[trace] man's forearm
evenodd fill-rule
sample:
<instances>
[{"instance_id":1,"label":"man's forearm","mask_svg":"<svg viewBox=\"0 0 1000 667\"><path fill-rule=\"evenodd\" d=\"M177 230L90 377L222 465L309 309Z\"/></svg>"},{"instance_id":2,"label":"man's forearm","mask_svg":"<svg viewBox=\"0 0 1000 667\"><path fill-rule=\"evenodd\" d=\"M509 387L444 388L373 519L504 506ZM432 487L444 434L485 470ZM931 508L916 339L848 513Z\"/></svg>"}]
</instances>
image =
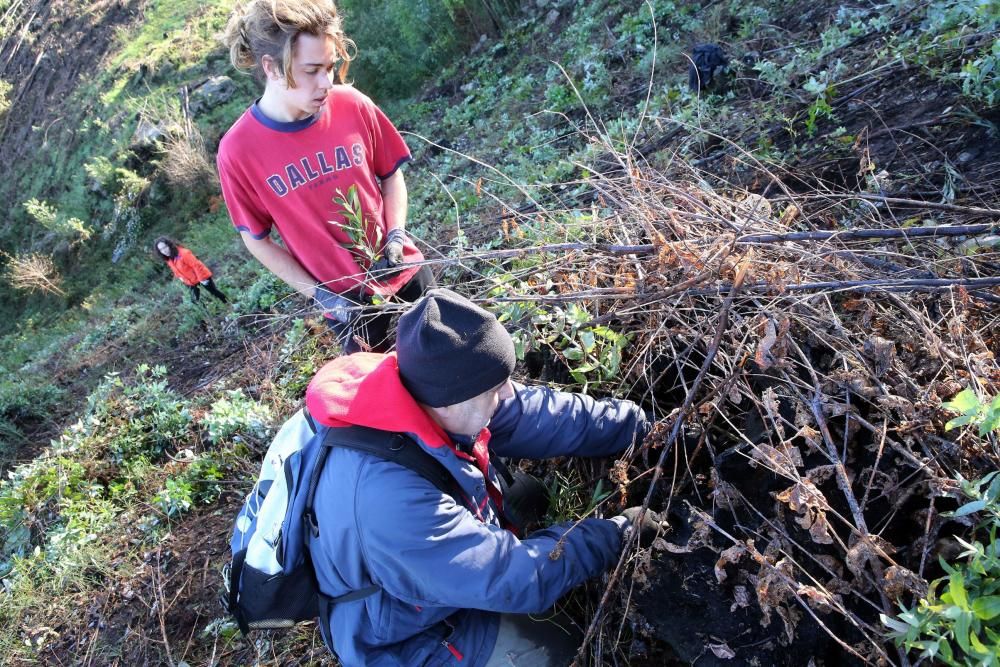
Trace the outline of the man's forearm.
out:
<instances>
[{"instance_id":1,"label":"man's forearm","mask_svg":"<svg viewBox=\"0 0 1000 667\"><path fill-rule=\"evenodd\" d=\"M311 299L314 295L316 281L288 251L274 242L270 238L256 239L243 232L242 237L247 248L260 263L291 287L304 296Z\"/></svg>"},{"instance_id":2,"label":"man's forearm","mask_svg":"<svg viewBox=\"0 0 1000 667\"><path fill-rule=\"evenodd\" d=\"M394 174L380 183L384 207L384 217L388 231L395 228L405 230L408 202L408 196L402 169L398 169Z\"/></svg>"}]
</instances>

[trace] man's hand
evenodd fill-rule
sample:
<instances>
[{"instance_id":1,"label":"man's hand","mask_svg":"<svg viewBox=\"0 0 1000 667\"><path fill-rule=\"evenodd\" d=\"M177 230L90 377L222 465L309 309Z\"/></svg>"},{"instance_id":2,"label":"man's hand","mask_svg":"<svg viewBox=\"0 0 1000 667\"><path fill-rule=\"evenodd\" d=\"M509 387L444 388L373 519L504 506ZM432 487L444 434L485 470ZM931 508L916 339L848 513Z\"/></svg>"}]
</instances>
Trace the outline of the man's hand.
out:
<instances>
[{"instance_id":1,"label":"man's hand","mask_svg":"<svg viewBox=\"0 0 1000 667\"><path fill-rule=\"evenodd\" d=\"M668 527L668 523L657 513L649 509L642 513L642 507L636 506L625 509L620 515L610 519L616 522L623 531L623 537L627 538L631 537L631 532L638 531L640 546L649 546L662 531Z\"/></svg>"},{"instance_id":2,"label":"man's hand","mask_svg":"<svg viewBox=\"0 0 1000 667\"><path fill-rule=\"evenodd\" d=\"M403 262L403 251L405 242L407 238L405 231L399 228L394 228L388 232L385 244L383 250L383 254L390 268L396 266Z\"/></svg>"},{"instance_id":3,"label":"man's hand","mask_svg":"<svg viewBox=\"0 0 1000 667\"><path fill-rule=\"evenodd\" d=\"M380 258L372 265L370 271L375 279L388 279L397 273L403 261L403 252L404 244L407 238L405 231L399 228L394 228L388 232Z\"/></svg>"},{"instance_id":4,"label":"man's hand","mask_svg":"<svg viewBox=\"0 0 1000 667\"><path fill-rule=\"evenodd\" d=\"M351 321L353 313L351 308L354 304L350 301L342 296L331 291L322 285L316 285L315 290L314 299L327 316L343 324L347 324Z\"/></svg>"}]
</instances>

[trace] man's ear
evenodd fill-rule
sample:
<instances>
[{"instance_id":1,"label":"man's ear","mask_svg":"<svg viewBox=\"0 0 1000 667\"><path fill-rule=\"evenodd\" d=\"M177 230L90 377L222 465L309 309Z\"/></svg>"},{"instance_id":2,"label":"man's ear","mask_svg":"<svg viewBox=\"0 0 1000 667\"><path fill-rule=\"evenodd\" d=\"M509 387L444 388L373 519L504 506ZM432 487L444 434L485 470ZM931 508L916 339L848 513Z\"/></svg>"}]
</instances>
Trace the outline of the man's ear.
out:
<instances>
[{"instance_id":1,"label":"man's ear","mask_svg":"<svg viewBox=\"0 0 1000 667\"><path fill-rule=\"evenodd\" d=\"M269 55L263 55L261 58L261 66L268 80L277 81L283 79L283 74L277 62Z\"/></svg>"}]
</instances>

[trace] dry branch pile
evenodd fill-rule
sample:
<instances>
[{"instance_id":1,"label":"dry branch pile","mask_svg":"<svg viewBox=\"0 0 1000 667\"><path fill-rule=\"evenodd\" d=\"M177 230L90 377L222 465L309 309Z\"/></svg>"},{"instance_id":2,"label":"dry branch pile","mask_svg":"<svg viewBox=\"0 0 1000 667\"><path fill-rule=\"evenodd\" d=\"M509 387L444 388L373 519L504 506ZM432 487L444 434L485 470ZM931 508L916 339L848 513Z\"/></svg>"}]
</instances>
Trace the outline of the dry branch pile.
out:
<instances>
[{"instance_id":1,"label":"dry branch pile","mask_svg":"<svg viewBox=\"0 0 1000 667\"><path fill-rule=\"evenodd\" d=\"M767 659L790 655L789 648L823 653L817 635L857 661L905 664L908 659L886 642L878 613L892 614L925 590L927 580L940 575L936 557L964 521L941 516L957 505L956 473L975 478L1000 463L995 437L943 429L948 417L940 404L968 385L989 396L1000 392L1000 322L997 238L1000 211L848 193L797 195L760 164L763 196L707 182L697 173L667 175L621 156L618 169L588 180L593 202L585 212L595 217L588 240L483 254L520 285L492 303L581 304L594 316L591 322L634 336L621 368L619 394L629 393L651 407L660 424L643 449L614 471L633 499L669 513L676 532L657 544L654 557L628 549L606 586L590 632L594 649L633 659L637 645L613 648L622 628L611 611L626 612L633 629L665 638L685 662L710 652L723 661L741 645ZM553 210L509 218L503 228L550 225L571 215ZM727 631L712 615L732 613L754 620ZM688 577L681 591L662 585L670 577ZM547 352L551 364L567 363L555 345ZM716 643L708 642L702 622L714 621ZM519 264L511 255L534 258ZM533 326L528 317L514 325Z\"/></svg>"}]
</instances>

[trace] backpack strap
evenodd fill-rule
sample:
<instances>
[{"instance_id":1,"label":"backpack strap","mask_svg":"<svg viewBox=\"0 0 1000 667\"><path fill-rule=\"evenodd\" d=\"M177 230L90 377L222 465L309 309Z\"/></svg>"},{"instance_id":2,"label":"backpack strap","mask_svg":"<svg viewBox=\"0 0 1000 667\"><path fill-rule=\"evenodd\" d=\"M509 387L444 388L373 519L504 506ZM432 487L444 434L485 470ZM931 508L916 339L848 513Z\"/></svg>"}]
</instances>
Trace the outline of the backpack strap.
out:
<instances>
[{"instance_id":1,"label":"backpack strap","mask_svg":"<svg viewBox=\"0 0 1000 667\"><path fill-rule=\"evenodd\" d=\"M495 455L492 449L488 449L490 462L494 467L503 481L505 481L508 487L513 485L515 481L514 477L509 468L501 459L500 457Z\"/></svg>"},{"instance_id":2,"label":"backpack strap","mask_svg":"<svg viewBox=\"0 0 1000 667\"><path fill-rule=\"evenodd\" d=\"M431 455L425 451L410 437L401 433L391 433L361 426L328 428L310 477L303 513L303 517L314 537L318 536L318 526L313 508L316 488L328 454L333 447L342 447L371 454L417 472L444 493L453 497L461 504L463 493L457 481L446 468Z\"/></svg>"},{"instance_id":3,"label":"backpack strap","mask_svg":"<svg viewBox=\"0 0 1000 667\"><path fill-rule=\"evenodd\" d=\"M317 432L318 428L316 423L307 406L303 404L302 411L303 415L307 422L313 434Z\"/></svg>"},{"instance_id":4,"label":"backpack strap","mask_svg":"<svg viewBox=\"0 0 1000 667\"><path fill-rule=\"evenodd\" d=\"M441 463L423 449L410 437L400 433L390 433L360 426L338 428L327 428L309 480L303 513L303 519L314 538L320 534L314 511L314 501L319 479L330 451L334 447L342 447L368 453L410 469L424 477L442 491L461 502L462 490L458 483ZM320 593L318 597L321 628L327 624L331 608L336 604L360 600L380 591L381 587L374 584L338 597L329 597ZM305 411L311 426L316 426L310 415Z\"/></svg>"}]
</instances>

